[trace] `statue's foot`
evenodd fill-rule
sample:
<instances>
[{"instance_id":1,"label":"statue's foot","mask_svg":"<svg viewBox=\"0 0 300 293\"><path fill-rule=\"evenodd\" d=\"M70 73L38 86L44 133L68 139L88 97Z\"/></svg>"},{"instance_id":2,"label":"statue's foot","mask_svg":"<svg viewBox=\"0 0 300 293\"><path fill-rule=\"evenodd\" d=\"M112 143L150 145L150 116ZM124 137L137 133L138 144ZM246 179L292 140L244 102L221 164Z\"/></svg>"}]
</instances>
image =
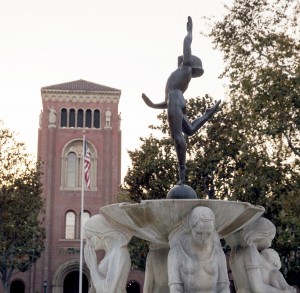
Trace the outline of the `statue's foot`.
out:
<instances>
[{"instance_id":1,"label":"statue's foot","mask_svg":"<svg viewBox=\"0 0 300 293\"><path fill-rule=\"evenodd\" d=\"M176 185L183 185L185 182L185 177L186 171L187 169L185 165L180 165L179 170L179 180Z\"/></svg>"},{"instance_id":2,"label":"statue's foot","mask_svg":"<svg viewBox=\"0 0 300 293\"><path fill-rule=\"evenodd\" d=\"M185 181L181 180L180 180L175 184L178 185L184 185Z\"/></svg>"}]
</instances>

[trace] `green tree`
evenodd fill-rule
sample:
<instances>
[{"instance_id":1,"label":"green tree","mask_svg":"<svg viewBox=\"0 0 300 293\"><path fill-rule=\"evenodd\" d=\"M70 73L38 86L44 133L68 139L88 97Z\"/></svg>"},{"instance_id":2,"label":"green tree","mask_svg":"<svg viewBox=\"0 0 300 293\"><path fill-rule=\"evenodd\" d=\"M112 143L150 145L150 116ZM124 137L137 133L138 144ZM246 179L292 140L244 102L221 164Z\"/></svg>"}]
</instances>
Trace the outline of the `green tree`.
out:
<instances>
[{"instance_id":1,"label":"green tree","mask_svg":"<svg viewBox=\"0 0 300 293\"><path fill-rule=\"evenodd\" d=\"M291 156L300 156L300 146L299 142L300 132L300 48L299 36L300 26L299 20L300 6L299 0L252 0L248 1L236 0L223 20L214 24L209 35L218 49L222 51L224 55L225 69L222 75L229 79L229 89L230 101L232 110L239 112L243 118L241 122L244 129L255 138L262 139L272 145L273 152L279 151L284 145L289 147L277 153L282 161Z\"/></svg>"},{"instance_id":2,"label":"green tree","mask_svg":"<svg viewBox=\"0 0 300 293\"><path fill-rule=\"evenodd\" d=\"M217 48L224 53L225 69L221 76L229 80L228 101L222 103L220 111L195 135L188 138L187 183L194 188L200 198L214 198L244 201L264 206L266 210L265 215L277 226L277 235L274 243L275 247L284 259L290 260L298 248L300 233L299 208L300 180L299 154L300 148L300 66L299 21L300 3L296 0L236 0L223 20L212 25L209 35ZM130 153L132 165L125 178L123 188L130 200L137 201L142 199L165 198L167 192L176 181L176 157L169 136L165 113L159 115L160 125L151 127L164 135L158 139L152 136L142 140L141 148ZM189 99L187 112L189 119L193 119L212 105L212 98L206 96L202 98ZM289 270L299 270L299 259L295 258L293 264L289 261L285 268ZM158 176L156 168L164 171ZM152 181L160 180L158 185Z\"/></svg>"},{"instance_id":3,"label":"green tree","mask_svg":"<svg viewBox=\"0 0 300 293\"><path fill-rule=\"evenodd\" d=\"M246 185L252 184L252 194L247 189L247 194L251 196L248 200L255 204L260 202L261 196L265 195L266 216L274 222L277 228L276 247L286 259L290 259L290 254L298 249L300 229L299 208L294 203L299 203L300 119L300 41L299 37L300 25L299 19L300 5L299 0L251 0L247 1L235 0L224 19L213 24L209 34L216 48L222 51L224 55L225 69L222 76L228 78L229 82L230 110L232 117L240 116L238 128L241 135L245 134L248 147L241 155L254 150L256 154L261 154L257 159L252 155L246 161L248 165L253 160L252 168L260 178L242 172L241 175L247 175ZM234 187L240 186L243 182L238 177ZM299 262L295 261L296 266L292 268L300 271ZM255 193L259 194L258 198L252 197ZM260 169L262 162L266 169ZM237 193L237 199L244 200ZM261 160L263 156L267 161Z\"/></svg>"},{"instance_id":4,"label":"green tree","mask_svg":"<svg viewBox=\"0 0 300 293\"><path fill-rule=\"evenodd\" d=\"M123 189L127 191L129 196L129 201L139 202L140 200L165 198L168 191L176 179L177 166L176 157L172 148L171 140L168 138L155 138L152 134L147 138L140 138L142 143L141 148L128 152L130 157L132 166L128 170L124 180Z\"/></svg>"},{"instance_id":5,"label":"green tree","mask_svg":"<svg viewBox=\"0 0 300 293\"><path fill-rule=\"evenodd\" d=\"M17 141L14 136L14 133L0 125L0 127L0 214L0 275L5 293L9 291L11 278L14 272L18 271L25 272L39 257L44 248L45 229L42 226L42 219L43 201L41 197L42 188L40 178L41 174L39 164L33 164L30 155L26 153L24 144Z\"/></svg>"}]
</instances>

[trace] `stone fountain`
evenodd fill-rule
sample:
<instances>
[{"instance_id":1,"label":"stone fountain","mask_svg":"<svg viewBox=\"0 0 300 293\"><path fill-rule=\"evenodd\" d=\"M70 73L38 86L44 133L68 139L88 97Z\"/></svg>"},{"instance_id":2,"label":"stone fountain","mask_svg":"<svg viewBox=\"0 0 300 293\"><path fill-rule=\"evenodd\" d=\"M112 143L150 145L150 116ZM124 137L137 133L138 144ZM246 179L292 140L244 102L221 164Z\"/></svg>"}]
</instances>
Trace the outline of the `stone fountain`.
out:
<instances>
[{"instance_id":1,"label":"stone fountain","mask_svg":"<svg viewBox=\"0 0 300 293\"><path fill-rule=\"evenodd\" d=\"M188 16L187 27L187 34L184 39L183 55L178 58L178 67L170 76L166 85L165 100L160 103L154 103L143 93L142 98L148 106L158 109L166 109L171 136L174 142L178 160L178 182L162 200L146 200L136 204L126 203L114 204L102 207L97 215L90 218L83 227L87 240L84 252L86 263L90 270L92 285L90 292L103 293L124 293L131 263L127 245L133 235L150 242L150 250L147 257L144 288L144 293L189 293L196 292L211 293L230 292L225 255L220 244L220 238L224 238L231 249L230 265L233 273L236 288L238 292L294 292L293 288L286 284L279 270L278 255L275 251L269 248L276 232L275 226L268 220L262 217L265 208L247 203L222 200L210 200L198 199L195 191L185 183L186 161L186 143L184 135L192 135L210 119L218 109L220 101L206 111L204 115L190 122L186 115L186 102L183 95L189 84L190 80L203 74L202 61L191 53L192 34L193 26L192 19ZM96 250L104 249L106 253L104 259L98 264Z\"/></svg>"}]
</instances>

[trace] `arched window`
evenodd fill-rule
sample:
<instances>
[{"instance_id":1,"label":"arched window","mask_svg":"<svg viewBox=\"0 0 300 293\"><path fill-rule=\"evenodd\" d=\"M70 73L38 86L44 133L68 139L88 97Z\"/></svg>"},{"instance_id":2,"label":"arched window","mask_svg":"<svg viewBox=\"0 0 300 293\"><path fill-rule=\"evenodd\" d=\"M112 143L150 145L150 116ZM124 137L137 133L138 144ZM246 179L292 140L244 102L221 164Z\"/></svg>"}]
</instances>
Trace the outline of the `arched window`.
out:
<instances>
[{"instance_id":1,"label":"arched window","mask_svg":"<svg viewBox=\"0 0 300 293\"><path fill-rule=\"evenodd\" d=\"M75 109L70 109L69 116L69 127L75 127Z\"/></svg>"},{"instance_id":2,"label":"arched window","mask_svg":"<svg viewBox=\"0 0 300 293\"><path fill-rule=\"evenodd\" d=\"M63 108L62 110L61 108L61 127L67 127L67 109Z\"/></svg>"},{"instance_id":3,"label":"arched window","mask_svg":"<svg viewBox=\"0 0 300 293\"><path fill-rule=\"evenodd\" d=\"M65 220L65 239L75 239L75 230L76 216L74 212L70 211L66 213Z\"/></svg>"},{"instance_id":4,"label":"arched window","mask_svg":"<svg viewBox=\"0 0 300 293\"><path fill-rule=\"evenodd\" d=\"M77 157L75 153L74 152L70 152L68 155L67 160L67 186L70 187L76 187L76 182L77 164Z\"/></svg>"},{"instance_id":5,"label":"arched window","mask_svg":"<svg viewBox=\"0 0 300 293\"><path fill-rule=\"evenodd\" d=\"M99 110L95 110L94 113L94 128L100 128L100 112Z\"/></svg>"},{"instance_id":6,"label":"arched window","mask_svg":"<svg viewBox=\"0 0 300 293\"><path fill-rule=\"evenodd\" d=\"M86 117L85 123L85 127L90 128L91 128L92 124L92 112L89 108L87 111L86 109L86 115L85 119Z\"/></svg>"},{"instance_id":7,"label":"arched window","mask_svg":"<svg viewBox=\"0 0 300 293\"><path fill-rule=\"evenodd\" d=\"M70 142L63 148L61 156L61 190L81 190L82 183L83 167L83 161L84 157L83 152L83 140L75 140ZM97 187L97 154L95 149L93 145L88 142L88 146L90 150L91 156L91 165L90 172L91 186L91 190L95 191ZM88 192L88 190L84 183L84 186Z\"/></svg>"},{"instance_id":8,"label":"arched window","mask_svg":"<svg viewBox=\"0 0 300 293\"><path fill-rule=\"evenodd\" d=\"M81 127L82 129L83 125L83 110L81 109L79 109L77 115L77 127Z\"/></svg>"},{"instance_id":9,"label":"arched window","mask_svg":"<svg viewBox=\"0 0 300 293\"><path fill-rule=\"evenodd\" d=\"M86 211L84 211L81 219L82 221L81 225L82 223L83 227L84 225L90 217L90 213Z\"/></svg>"}]
</instances>

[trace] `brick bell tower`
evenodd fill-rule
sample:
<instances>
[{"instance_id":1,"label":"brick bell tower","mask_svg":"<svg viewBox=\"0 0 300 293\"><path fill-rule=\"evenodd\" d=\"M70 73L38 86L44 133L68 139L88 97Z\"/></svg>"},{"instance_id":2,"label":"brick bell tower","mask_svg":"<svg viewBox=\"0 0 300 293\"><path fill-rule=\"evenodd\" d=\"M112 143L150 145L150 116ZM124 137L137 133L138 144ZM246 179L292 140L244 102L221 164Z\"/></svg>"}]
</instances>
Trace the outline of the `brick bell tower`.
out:
<instances>
[{"instance_id":1,"label":"brick bell tower","mask_svg":"<svg viewBox=\"0 0 300 293\"><path fill-rule=\"evenodd\" d=\"M121 177L121 142L120 119L118 108L121 91L116 89L83 80L69 82L41 88L42 104L38 136L38 156L44 162L43 175L43 195L45 199L45 222L47 234L44 253L31 272L31 287L34 291L59 293L68 292L75 292L78 285L80 245L80 224L91 216L96 214L101 206L112 204L119 188ZM81 196L83 153L83 134L85 135L91 154L91 190L85 187L84 206L84 214L80 215L81 205ZM86 292L90 282L88 269L84 266L83 292Z\"/></svg>"}]
</instances>

